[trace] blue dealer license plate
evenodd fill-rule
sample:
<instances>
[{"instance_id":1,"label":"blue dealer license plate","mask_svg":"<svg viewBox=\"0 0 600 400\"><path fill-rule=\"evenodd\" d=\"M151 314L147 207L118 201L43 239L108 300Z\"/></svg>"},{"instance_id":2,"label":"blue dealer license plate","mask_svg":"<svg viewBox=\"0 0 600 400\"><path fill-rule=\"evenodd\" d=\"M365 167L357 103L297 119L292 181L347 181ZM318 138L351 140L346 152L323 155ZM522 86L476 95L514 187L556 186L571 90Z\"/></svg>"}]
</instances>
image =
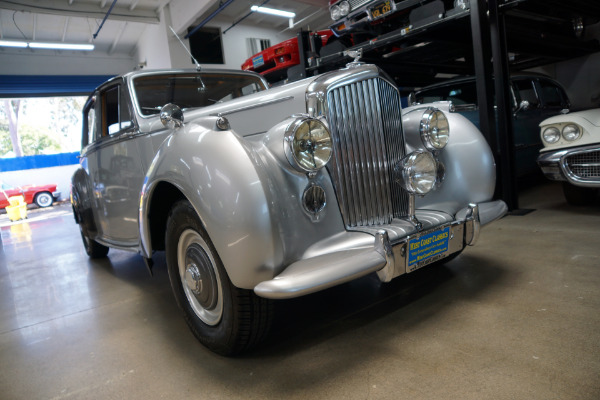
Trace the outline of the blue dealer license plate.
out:
<instances>
[{"instance_id":1,"label":"blue dealer license plate","mask_svg":"<svg viewBox=\"0 0 600 400\"><path fill-rule=\"evenodd\" d=\"M408 244L408 272L411 272L417 269L443 258L447 255L449 249L450 231L450 225L448 227L421 235L418 237L410 240Z\"/></svg>"},{"instance_id":2,"label":"blue dealer license plate","mask_svg":"<svg viewBox=\"0 0 600 400\"><path fill-rule=\"evenodd\" d=\"M258 55L260 56L257 56L252 59L253 67L256 68L261 66L264 65L264 60L263 55Z\"/></svg>"}]
</instances>

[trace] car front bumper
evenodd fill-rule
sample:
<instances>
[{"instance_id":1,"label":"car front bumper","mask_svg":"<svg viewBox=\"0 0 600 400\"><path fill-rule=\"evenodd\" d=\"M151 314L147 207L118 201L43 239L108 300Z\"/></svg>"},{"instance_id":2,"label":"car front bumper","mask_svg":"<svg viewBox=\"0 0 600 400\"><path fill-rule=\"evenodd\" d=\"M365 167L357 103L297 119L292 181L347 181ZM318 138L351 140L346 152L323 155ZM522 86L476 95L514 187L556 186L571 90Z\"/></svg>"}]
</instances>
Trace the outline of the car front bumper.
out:
<instances>
[{"instance_id":1,"label":"car front bumper","mask_svg":"<svg viewBox=\"0 0 600 400\"><path fill-rule=\"evenodd\" d=\"M377 231L373 235L360 232L345 232L316 245L307 251L304 258L291 264L281 273L271 280L261 282L254 289L255 293L263 298L282 299L293 298L320 291L355 279L376 272L381 280L386 282L400 275L408 273L458 252L468 245L474 245L479 235L480 227L504 216L507 211L507 206L502 200L478 204L472 204L461 210L453 217L447 214L429 211L417 212L417 217L423 224L423 229L408 231L401 225L406 221L398 221Z\"/></svg>"},{"instance_id":2,"label":"car front bumper","mask_svg":"<svg viewBox=\"0 0 600 400\"><path fill-rule=\"evenodd\" d=\"M596 188L600 188L600 144L588 145L590 146L576 147L546 152L541 153L538 157L537 162L545 176L550 180L567 181L575 186Z\"/></svg>"}]
</instances>

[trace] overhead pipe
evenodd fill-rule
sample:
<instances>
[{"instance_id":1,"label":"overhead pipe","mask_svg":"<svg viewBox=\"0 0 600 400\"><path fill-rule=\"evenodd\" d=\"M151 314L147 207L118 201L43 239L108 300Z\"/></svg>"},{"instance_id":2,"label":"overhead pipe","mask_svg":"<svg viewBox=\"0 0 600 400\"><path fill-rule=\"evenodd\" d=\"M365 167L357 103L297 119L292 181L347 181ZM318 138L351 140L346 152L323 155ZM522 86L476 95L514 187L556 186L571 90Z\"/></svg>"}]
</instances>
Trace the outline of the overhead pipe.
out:
<instances>
[{"instance_id":1,"label":"overhead pipe","mask_svg":"<svg viewBox=\"0 0 600 400\"><path fill-rule=\"evenodd\" d=\"M233 23L230 27L223 31L223 35L224 34L235 26L242 21L252 14L256 12L255 11L251 11L238 20ZM271 0L266 0L262 2L259 7L262 6L270 1Z\"/></svg>"},{"instance_id":2,"label":"overhead pipe","mask_svg":"<svg viewBox=\"0 0 600 400\"><path fill-rule=\"evenodd\" d=\"M219 8L212 13L195 27L186 35L185 34L184 39L187 39L201 28L207 23L211 20L224 9L234 1L235 0L227 0L227 1L219 6Z\"/></svg>"},{"instance_id":3,"label":"overhead pipe","mask_svg":"<svg viewBox=\"0 0 600 400\"><path fill-rule=\"evenodd\" d=\"M93 36L94 39L96 39L106 20L109 16L111 12L117 1L118 0L114 0L105 16L96 32Z\"/></svg>"}]
</instances>

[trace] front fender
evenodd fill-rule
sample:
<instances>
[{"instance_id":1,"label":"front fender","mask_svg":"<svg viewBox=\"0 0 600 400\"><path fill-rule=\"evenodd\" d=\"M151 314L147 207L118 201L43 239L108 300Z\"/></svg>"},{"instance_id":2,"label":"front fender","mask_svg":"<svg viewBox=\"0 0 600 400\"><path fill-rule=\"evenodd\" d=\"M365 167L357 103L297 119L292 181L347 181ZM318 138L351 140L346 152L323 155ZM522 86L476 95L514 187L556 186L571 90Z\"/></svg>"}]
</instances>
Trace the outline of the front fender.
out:
<instances>
[{"instance_id":1,"label":"front fender","mask_svg":"<svg viewBox=\"0 0 600 400\"><path fill-rule=\"evenodd\" d=\"M195 209L215 247L233 284L239 287L252 288L252 283L272 278L275 265L275 239L266 195L259 176L250 156L239 138L232 131L219 131L215 126L216 117L207 117L198 122L188 123L183 128L178 128L164 141L149 168L141 194L140 205L140 226L142 254L148 258L152 253L148 213L154 196L160 196L155 190L160 182L168 182L179 189Z\"/></svg>"},{"instance_id":2,"label":"front fender","mask_svg":"<svg viewBox=\"0 0 600 400\"><path fill-rule=\"evenodd\" d=\"M419 125L423 111L428 107L433 106L443 110L448 120L450 128L450 137L447 146L443 149L436 152L436 156L443 165L445 170L445 175L440 185L434 190L423 197L417 197L416 202L417 208L435 209L454 215L468 203L482 203L490 200L493 196L495 187L496 171L493 155L490 148L482 134L469 120L459 113L449 111L449 103L443 102L422 105L403 110L403 125L405 129L407 144L407 153L423 147L419 132Z\"/></svg>"}]
</instances>

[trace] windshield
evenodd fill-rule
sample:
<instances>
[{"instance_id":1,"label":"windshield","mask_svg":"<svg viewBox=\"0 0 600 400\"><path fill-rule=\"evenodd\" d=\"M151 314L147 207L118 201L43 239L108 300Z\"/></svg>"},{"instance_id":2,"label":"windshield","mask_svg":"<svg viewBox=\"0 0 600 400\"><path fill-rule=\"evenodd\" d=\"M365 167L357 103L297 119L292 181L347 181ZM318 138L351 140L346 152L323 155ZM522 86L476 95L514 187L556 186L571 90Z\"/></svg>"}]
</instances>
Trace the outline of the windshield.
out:
<instances>
[{"instance_id":1,"label":"windshield","mask_svg":"<svg viewBox=\"0 0 600 400\"><path fill-rule=\"evenodd\" d=\"M184 109L204 107L261 91L266 89L261 79L252 75L225 73L167 73L163 74L141 76L133 78L133 84L139 112L144 116L158 114L163 106L168 103L172 103Z\"/></svg>"},{"instance_id":2,"label":"windshield","mask_svg":"<svg viewBox=\"0 0 600 400\"><path fill-rule=\"evenodd\" d=\"M426 89L416 93L416 101L422 104L437 101L452 101L453 105L477 104L476 88L474 82L468 82L466 83L458 84L450 86L444 86L436 88Z\"/></svg>"}]
</instances>

